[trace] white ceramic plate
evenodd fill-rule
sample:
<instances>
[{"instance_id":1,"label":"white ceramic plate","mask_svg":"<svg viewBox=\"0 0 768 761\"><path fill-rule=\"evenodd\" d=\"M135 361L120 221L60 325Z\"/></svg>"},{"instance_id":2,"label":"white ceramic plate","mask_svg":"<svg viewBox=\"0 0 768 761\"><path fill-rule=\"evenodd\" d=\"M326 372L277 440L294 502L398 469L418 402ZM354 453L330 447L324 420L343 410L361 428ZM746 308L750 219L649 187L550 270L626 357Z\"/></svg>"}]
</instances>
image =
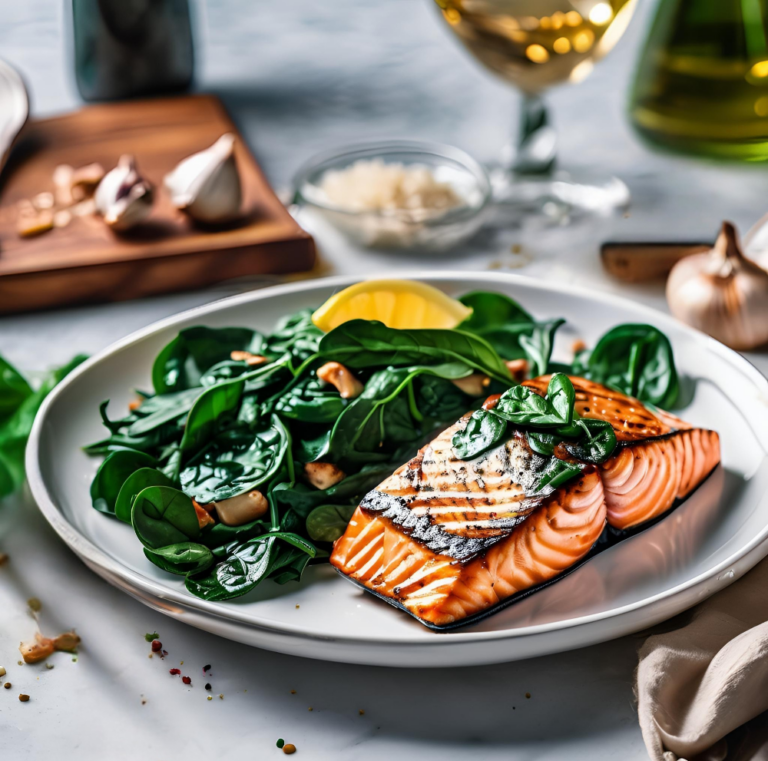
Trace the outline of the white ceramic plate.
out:
<instances>
[{"instance_id":1,"label":"white ceramic plate","mask_svg":"<svg viewBox=\"0 0 768 761\"><path fill-rule=\"evenodd\" d=\"M746 360L715 341L655 311L615 297L494 273L398 273L403 277L424 280L456 296L477 288L506 292L539 317L565 316L572 332L561 331L555 357L567 358L571 340L578 335L590 344L609 327L621 322L650 322L666 332L673 344L685 392L693 399L682 414L689 422L720 431L724 463L694 495L661 523L599 555L561 581L475 625L449 633L435 633L337 576L329 566L312 567L300 584L280 586L268 581L240 600L223 603L203 602L187 593L180 578L167 575L146 560L131 528L91 509L88 486L99 462L84 455L79 447L104 435L97 409L100 400L110 399L113 418L126 408L134 388L149 388L152 359L182 327L198 324L217 326L244 325L268 331L283 314L320 303L355 279L337 278L268 288L190 310L127 337L81 366L49 396L36 420L26 455L31 489L49 523L89 567L105 579L156 610L228 638L284 653L346 662L396 666L452 666L501 662L581 647L630 633L673 616L728 585L768 554L768 381Z\"/></svg>"}]
</instances>

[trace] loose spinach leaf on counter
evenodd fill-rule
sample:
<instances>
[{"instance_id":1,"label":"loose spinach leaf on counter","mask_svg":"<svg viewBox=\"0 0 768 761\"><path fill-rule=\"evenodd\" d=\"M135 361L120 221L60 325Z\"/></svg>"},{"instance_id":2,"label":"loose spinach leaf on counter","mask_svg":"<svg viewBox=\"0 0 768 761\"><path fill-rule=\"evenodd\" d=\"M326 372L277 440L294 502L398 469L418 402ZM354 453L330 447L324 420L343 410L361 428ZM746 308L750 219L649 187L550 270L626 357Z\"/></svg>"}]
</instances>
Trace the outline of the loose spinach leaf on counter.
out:
<instances>
[{"instance_id":1,"label":"loose spinach leaf on counter","mask_svg":"<svg viewBox=\"0 0 768 761\"><path fill-rule=\"evenodd\" d=\"M0 357L0 423L8 419L18 408L25 399L32 395L33 391L29 384L21 374L7 361Z\"/></svg>"},{"instance_id":2,"label":"loose spinach leaf on counter","mask_svg":"<svg viewBox=\"0 0 768 761\"><path fill-rule=\"evenodd\" d=\"M254 330L243 328L212 328L201 326L196 326L184 329L168 344L162 349L155 360L152 370L152 381L156 394L162 394L189 389L200 385L201 378L206 371L218 363L230 359L231 351L244 350L258 355L264 350L265 342L263 336Z\"/></svg>"},{"instance_id":3,"label":"loose spinach leaf on counter","mask_svg":"<svg viewBox=\"0 0 768 761\"><path fill-rule=\"evenodd\" d=\"M144 546L152 550L156 550L176 544L198 540L201 532L196 512L189 496L177 489L167 486L149 486L140 492L134 500L131 515L131 520L135 533Z\"/></svg>"},{"instance_id":4,"label":"loose spinach leaf on counter","mask_svg":"<svg viewBox=\"0 0 768 761\"><path fill-rule=\"evenodd\" d=\"M614 388L626 394L665 409L673 408L678 396L679 385L672 347L667 337L653 326L641 324L622 324L608 331L591 351L580 353L574 362L572 373Z\"/></svg>"},{"instance_id":5,"label":"loose spinach leaf on counter","mask_svg":"<svg viewBox=\"0 0 768 761\"><path fill-rule=\"evenodd\" d=\"M5 378L6 385L0 391L0 397L9 400L2 404L4 418L0 422L0 499L12 493L21 487L25 479L24 460L26 444L39 408L50 391L74 369L86 359L86 355L78 355L65 365L50 372L44 377L38 389L25 395L19 380L11 374ZM7 369L11 366L0 360ZM17 404L11 413L11 407Z\"/></svg>"}]
</instances>

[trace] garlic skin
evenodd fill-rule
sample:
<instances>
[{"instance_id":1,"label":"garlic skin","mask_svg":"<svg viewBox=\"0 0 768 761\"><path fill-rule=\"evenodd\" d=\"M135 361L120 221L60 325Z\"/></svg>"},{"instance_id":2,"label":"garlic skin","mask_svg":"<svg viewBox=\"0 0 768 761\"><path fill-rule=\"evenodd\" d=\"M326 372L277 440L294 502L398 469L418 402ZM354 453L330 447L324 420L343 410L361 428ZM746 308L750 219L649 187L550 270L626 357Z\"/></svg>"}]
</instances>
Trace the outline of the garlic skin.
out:
<instances>
[{"instance_id":1,"label":"garlic skin","mask_svg":"<svg viewBox=\"0 0 768 761\"><path fill-rule=\"evenodd\" d=\"M667 300L672 314L682 321L706 333L736 350L750 350L768 342L768 273L744 256L739 245L735 228L730 222L725 223L712 251L687 257L676 263L669 276L666 289Z\"/></svg>"},{"instance_id":2,"label":"garlic skin","mask_svg":"<svg viewBox=\"0 0 768 761\"><path fill-rule=\"evenodd\" d=\"M194 220L207 224L220 224L234 220L239 216L242 199L242 191L241 182L234 153L235 136L228 133L223 135L209 148L193 155L180 162L173 171L164 177L164 183L171 196L172 202L175 207L185 212Z\"/></svg>"},{"instance_id":3,"label":"garlic skin","mask_svg":"<svg viewBox=\"0 0 768 761\"><path fill-rule=\"evenodd\" d=\"M153 186L139 175L134 157L126 154L120 157L118 165L104 176L98 186L94 197L97 212L103 216L105 223L118 232L126 231L145 219L150 214L154 198Z\"/></svg>"}]
</instances>

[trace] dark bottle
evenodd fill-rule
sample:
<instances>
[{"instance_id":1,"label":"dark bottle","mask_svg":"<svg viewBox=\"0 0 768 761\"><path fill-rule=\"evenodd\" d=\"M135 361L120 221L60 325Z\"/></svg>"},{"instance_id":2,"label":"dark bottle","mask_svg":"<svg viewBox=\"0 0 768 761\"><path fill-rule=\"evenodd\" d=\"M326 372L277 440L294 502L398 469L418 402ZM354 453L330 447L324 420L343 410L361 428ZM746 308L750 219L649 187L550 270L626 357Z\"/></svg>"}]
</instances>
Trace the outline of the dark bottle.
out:
<instances>
[{"instance_id":1,"label":"dark bottle","mask_svg":"<svg viewBox=\"0 0 768 761\"><path fill-rule=\"evenodd\" d=\"M188 0L73 0L74 57L77 86L84 100L104 100L183 91L191 84L194 66L193 44Z\"/></svg>"},{"instance_id":2,"label":"dark bottle","mask_svg":"<svg viewBox=\"0 0 768 761\"><path fill-rule=\"evenodd\" d=\"M715 157L757 161L768 160L768 26L766 22L768 0L660 0L637 70L630 106L630 118L637 131L651 142L673 150Z\"/></svg>"}]
</instances>

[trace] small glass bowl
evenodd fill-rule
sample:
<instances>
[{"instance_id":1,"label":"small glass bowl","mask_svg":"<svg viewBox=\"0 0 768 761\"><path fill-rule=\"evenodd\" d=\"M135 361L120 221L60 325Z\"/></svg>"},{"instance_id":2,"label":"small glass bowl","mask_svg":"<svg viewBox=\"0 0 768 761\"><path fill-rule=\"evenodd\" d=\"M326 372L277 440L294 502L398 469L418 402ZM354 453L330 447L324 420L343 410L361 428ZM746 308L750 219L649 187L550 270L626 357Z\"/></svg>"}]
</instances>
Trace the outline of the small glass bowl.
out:
<instances>
[{"instance_id":1,"label":"small glass bowl","mask_svg":"<svg viewBox=\"0 0 768 761\"><path fill-rule=\"evenodd\" d=\"M462 150L437 143L403 140L391 140L384 142L361 143L344 149L325 152L312 157L299 171L294 180L294 203L308 208L321 215L354 242L365 247L380 249L419 250L434 252L446 251L466 241L476 233L483 223L491 195L490 181L484 168ZM463 202L459 205L443 210L407 209L379 210L352 210L336 206L329 202L321 186L324 174L331 170L343 170L358 161L380 159L386 164L420 165L430 169L438 181L449 183Z\"/></svg>"}]
</instances>

